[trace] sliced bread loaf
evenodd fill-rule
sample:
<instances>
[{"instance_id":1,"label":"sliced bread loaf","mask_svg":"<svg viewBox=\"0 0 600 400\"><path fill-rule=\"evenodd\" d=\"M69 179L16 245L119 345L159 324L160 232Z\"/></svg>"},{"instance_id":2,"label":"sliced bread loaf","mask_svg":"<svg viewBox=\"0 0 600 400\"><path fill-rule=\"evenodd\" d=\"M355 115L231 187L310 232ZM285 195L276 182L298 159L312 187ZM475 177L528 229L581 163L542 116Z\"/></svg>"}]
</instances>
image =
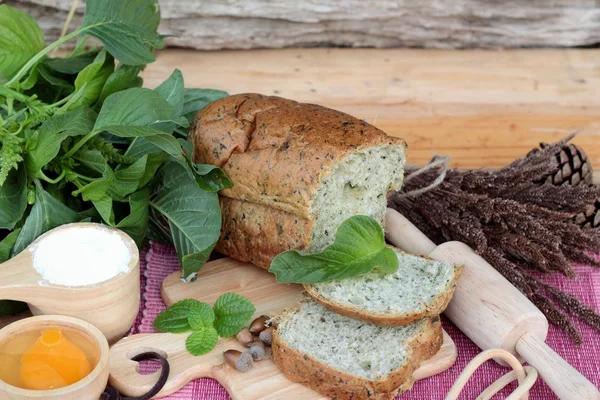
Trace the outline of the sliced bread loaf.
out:
<instances>
[{"instance_id":1,"label":"sliced bread loaf","mask_svg":"<svg viewBox=\"0 0 600 400\"><path fill-rule=\"evenodd\" d=\"M395 249L399 262L399 269L394 274L386 274L376 271L345 280L305 285L308 294L321 304L341 314L376 324L386 326L406 325L424 317L431 317L439 315L444 311L452 297L463 266L455 266L451 264L411 255Z\"/></svg>"},{"instance_id":2,"label":"sliced bread loaf","mask_svg":"<svg viewBox=\"0 0 600 400\"><path fill-rule=\"evenodd\" d=\"M397 393L410 389L414 383L413 372L417 369L421 362L430 358L438 351L442 343L442 328L438 317L422 319L410 325L399 327L383 327L367 323L340 315L309 299L303 302L298 309L287 311L276 319L279 325L275 332L272 347L272 358L279 368L291 381L301 383L324 395L333 399L355 400L370 399L393 399Z\"/></svg>"},{"instance_id":3,"label":"sliced bread loaf","mask_svg":"<svg viewBox=\"0 0 600 400\"><path fill-rule=\"evenodd\" d=\"M292 249L317 253L333 241L336 230L343 221L354 215L367 215L383 223L388 193L401 187L403 175L405 141L392 137L363 121L341 112L316 105L300 103L282 98L253 94L241 94L224 98L211 103L199 112L190 131L189 139L195 143L194 161L220 166L234 183L234 187L220 191L223 221L221 237L215 249L241 261L248 261L267 269L272 259L281 252Z\"/></svg>"}]
</instances>

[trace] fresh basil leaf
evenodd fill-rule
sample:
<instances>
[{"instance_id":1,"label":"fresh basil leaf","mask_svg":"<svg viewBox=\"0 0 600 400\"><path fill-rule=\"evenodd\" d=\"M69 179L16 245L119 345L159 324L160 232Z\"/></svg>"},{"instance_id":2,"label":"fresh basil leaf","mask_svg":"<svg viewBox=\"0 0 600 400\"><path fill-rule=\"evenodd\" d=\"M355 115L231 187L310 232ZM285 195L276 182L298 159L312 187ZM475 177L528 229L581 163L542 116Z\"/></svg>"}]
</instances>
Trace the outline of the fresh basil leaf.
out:
<instances>
[{"instance_id":1,"label":"fresh basil leaf","mask_svg":"<svg viewBox=\"0 0 600 400\"><path fill-rule=\"evenodd\" d=\"M131 88L113 94L107 97L103 104L95 124L94 130L103 130L107 127L112 126L137 127L145 127L160 120L171 120L174 116L174 108L159 94L151 89L141 88Z\"/></svg>"},{"instance_id":2,"label":"fresh basil leaf","mask_svg":"<svg viewBox=\"0 0 600 400\"><path fill-rule=\"evenodd\" d=\"M148 157L147 155L140 158L130 165L124 168L115 171L115 178L110 190L113 197L119 198L123 198L137 190L140 186L141 180L145 173Z\"/></svg>"},{"instance_id":3,"label":"fresh basil leaf","mask_svg":"<svg viewBox=\"0 0 600 400\"><path fill-rule=\"evenodd\" d=\"M75 80L75 90L83 92L78 101L71 106L74 107L81 105L90 105L96 102L108 78L114 72L114 61L111 56L107 56L106 52L103 48L95 58L94 61L79 72Z\"/></svg>"},{"instance_id":4,"label":"fresh basil leaf","mask_svg":"<svg viewBox=\"0 0 600 400\"><path fill-rule=\"evenodd\" d=\"M200 302L197 306L190 308L188 316L188 322L190 326L193 330L200 330L205 328L212 327L213 322L215 319L215 315L211 306L208 304Z\"/></svg>"},{"instance_id":5,"label":"fresh basil leaf","mask_svg":"<svg viewBox=\"0 0 600 400\"><path fill-rule=\"evenodd\" d=\"M75 222L77 218L77 213L55 198L45 191L40 183L36 181L36 193L35 202L18 236L12 251L12 257L22 251L38 237L42 234L60 225Z\"/></svg>"},{"instance_id":6,"label":"fresh basil leaf","mask_svg":"<svg viewBox=\"0 0 600 400\"><path fill-rule=\"evenodd\" d=\"M194 146L193 142L187 140L182 138L178 138L177 140L183 150L184 155L191 165L193 163L194 150Z\"/></svg>"},{"instance_id":7,"label":"fresh basil leaf","mask_svg":"<svg viewBox=\"0 0 600 400\"><path fill-rule=\"evenodd\" d=\"M221 98L228 96L228 93L220 90L206 89L186 88L184 91L184 102L181 114L186 117L191 124L197 113L208 104Z\"/></svg>"},{"instance_id":8,"label":"fresh basil leaf","mask_svg":"<svg viewBox=\"0 0 600 400\"><path fill-rule=\"evenodd\" d=\"M89 65L93 63L96 58L97 54L96 52L87 52L75 56L71 56L64 58L49 58L42 61L42 65L58 73L69 75L76 75Z\"/></svg>"},{"instance_id":9,"label":"fresh basil leaf","mask_svg":"<svg viewBox=\"0 0 600 400\"><path fill-rule=\"evenodd\" d=\"M108 78L103 87L97 102L97 106L101 106L107 97L112 94L134 87L141 87L143 83L143 79L138 75L144 66L131 66L120 64Z\"/></svg>"},{"instance_id":10,"label":"fresh basil leaf","mask_svg":"<svg viewBox=\"0 0 600 400\"><path fill-rule=\"evenodd\" d=\"M153 323L155 329L160 332L179 333L183 333L191 330L188 320L190 309L197 307L201 303L197 300L193 299L185 299L175 303L165 310L158 314Z\"/></svg>"},{"instance_id":11,"label":"fresh basil leaf","mask_svg":"<svg viewBox=\"0 0 600 400\"><path fill-rule=\"evenodd\" d=\"M22 229L18 228L9 233L0 243L0 264L6 261L10 258L11 252L19 234Z\"/></svg>"},{"instance_id":12,"label":"fresh basil leaf","mask_svg":"<svg viewBox=\"0 0 600 400\"><path fill-rule=\"evenodd\" d=\"M163 135L172 136L160 131L147 126L131 126L111 125L109 126L105 126L101 129L111 134L122 138L126 138L147 137L158 135Z\"/></svg>"},{"instance_id":13,"label":"fresh basil leaf","mask_svg":"<svg viewBox=\"0 0 600 400\"><path fill-rule=\"evenodd\" d=\"M179 117L183 109L184 99L184 82L182 73L179 69L175 69L168 79L163 82L157 87L154 90L166 99L166 101L173 106L175 112L174 116Z\"/></svg>"},{"instance_id":14,"label":"fresh basil leaf","mask_svg":"<svg viewBox=\"0 0 600 400\"><path fill-rule=\"evenodd\" d=\"M36 21L26 14L6 5L0 5L0 84L7 81L15 75L30 59L45 47L43 33Z\"/></svg>"},{"instance_id":15,"label":"fresh basil leaf","mask_svg":"<svg viewBox=\"0 0 600 400\"><path fill-rule=\"evenodd\" d=\"M85 151L76 153L76 157L77 161L89 171L93 172L98 175L102 176L109 167L109 166L104 156L101 151L97 150L87 150Z\"/></svg>"},{"instance_id":16,"label":"fresh basil leaf","mask_svg":"<svg viewBox=\"0 0 600 400\"><path fill-rule=\"evenodd\" d=\"M111 134L120 137L128 137L143 138L157 149L164 151L183 166L187 168L187 164L184 157L183 157L181 148L177 140L172 135L143 126L105 126L103 129ZM190 177L193 177L192 171L188 167L187 172ZM131 156L129 153L125 155Z\"/></svg>"},{"instance_id":17,"label":"fresh basil leaf","mask_svg":"<svg viewBox=\"0 0 600 400\"><path fill-rule=\"evenodd\" d=\"M254 306L247 298L235 293L225 293L218 298L213 306L215 317L214 326L220 337L230 337L236 335L243 327L247 325L256 310Z\"/></svg>"},{"instance_id":18,"label":"fresh basil leaf","mask_svg":"<svg viewBox=\"0 0 600 400\"><path fill-rule=\"evenodd\" d=\"M101 198L97 200L92 200L93 205L102 218L105 223L110 226L115 226L115 218L113 206L113 201L111 197L106 195Z\"/></svg>"},{"instance_id":19,"label":"fresh basil leaf","mask_svg":"<svg viewBox=\"0 0 600 400\"><path fill-rule=\"evenodd\" d=\"M65 89L70 92L73 91L74 87L72 83L60 77L55 75L50 69L43 64L39 64L37 67L37 70L42 78L51 85L60 88Z\"/></svg>"},{"instance_id":20,"label":"fresh basil leaf","mask_svg":"<svg viewBox=\"0 0 600 400\"><path fill-rule=\"evenodd\" d=\"M193 279L196 273L206 261L220 234L221 224L221 219L218 195L213 192L207 192L199 188L195 181L189 178L185 169L182 165L171 162L167 162L161 169L160 174L163 179L162 186L155 198L151 200L151 206L162 214L168 221L174 245L180 258L184 279Z\"/></svg>"},{"instance_id":21,"label":"fresh basil leaf","mask_svg":"<svg viewBox=\"0 0 600 400\"><path fill-rule=\"evenodd\" d=\"M83 100L86 94L85 90L89 82L84 82L80 89L75 91L71 94L69 100L54 114L57 115L62 114L83 104Z\"/></svg>"},{"instance_id":22,"label":"fresh basil leaf","mask_svg":"<svg viewBox=\"0 0 600 400\"><path fill-rule=\"evenodd\" d=\"M146 140L142 137L136 137L131 143L123 155L127 157L138 158L148 154L156 152L160 152L161 150Z\"/></svg>"},{"instance_id":23,"label":"fresh basil leaf","mask_svg":"<svg viewBox=\"0 0 600 400\"><path fill-rule=\"evenodd\" d=\"M306 283L306 284L339 280L367 273L377 267L390 273L396 271L398 267L398 260L394 251L386 246L383 231L380 225L371 218L359 215L349 218L340 225L335 235L335 242L328 246L320 253L309 254L292 250L281 253L273 259L269 271L275 274L279 283Z\"/></svg>"},{"instance_id":24,"label":"fresh basil leaf","mask_svg":"<svg viewBox=\"0 0 600 400\"><path fill-rule=\"evenodd\" d=\"M35 86L38 81L39 74L38 69L38 64L35 64L29 72L26 79L21 83L20 88L21 90L26 91L31 89ZM0 80L2 79L1 77Z\"/></svg>"},{"instance_id":25,"label":"fresh basil leaf","mask_svg":"<svg viewBox=\"0 0 600 400\"><path fill-rule=\"evenodd\" d=\"M149 210L148 233L148 239L154 241L168 244L173 245L173 242L170 233L168 225L165 221L164 217L156 210L150 206Z\"/></svg>"},{"instance_id":26,"label":"fresh basil leaf","mask_svg":"<svg viewBox=\"0 0 600 400\"><path fill-rule=\"evenodd\" d=\"M85 14L81 29L85 33L100 39L103 43L108 52L124 64L131 65L141 65L155 61L151 48L161 48L163 44L162 37L156 32L160 21L160 12L157 0L87 0Z\"/></svg>"},{"instance_id":27,"label":"fresh basil leaf","mask_svg":"<svg viewBox=\"0 0 600 400\"><path fill-rule=\"evenodd\" d=\"M44 122L40 127L28 141L28 150L25 156L25 167L29 176L40 178L43 177L42 168L57 156L60 150L61 144L66 137L71 136L85 135L91 131L96 115L92 110L86 107L80 107L64 114L58 115Z\"/></svg>"},{"instance_id":28,"label":"fresh basil leaf","mask_svg":"<svg viewBox=\"0 0 600 400\"><path fill-rule=\"evenodd\" d=\"M138 186L142 187L146 186L155 176L157 172L160 167L168 158L168 154L161 152L157 152L153 153L146 154L147 157L146 168Z\"/></svg>"},{"instance_id":29,"label":"fresh basil leaf","mask_svg":"<svg viewBox=\"0 0 600 400\"><path fill-rule=\"evenodd\" d=\"M197 278L197 272L208 260L216 245L216 242L211 245L203 249L187 250L184 246L182 251L191 251L191 253L183 255L180 262L182 267L182 276L184 280L188 282L193 281ZM175 245L187 239L181 239L179 230L176 230L177 236L175 235L173 226L169 223L173 246L174 244L176 249L180 248Z\"/></svg>"},{"instance_id":30,"label":"fresh basil leaf","mask_svg":"<svg viewBox=\"0 0 600 400\"><path fill-rule=\"evenodd\" d=\"M72 51L70 55L69 56L70 58L74 58L83 54L86 50L88 40L88 36L83 36L78 38ZM96 53L98 51L94 50L92 50L88 53ZM95 56L92 59L96 56L93 54Z\"/></svg>"},{"instance_id":31,"label":"fresh basil leaf","mask_svg":"<svg viewBox=\"0 0 600 400\"><path fill-rule=\"evenodd\" d=\"M115 180L115 174L110 167L105 169L102 177L95 180L81 187L77 190L72 193L73 196L81 195L84 201L100 201L108 195L108 192Z\"/></svg>"},{"instance_id":32,"label":"fresh basil leaf","mask_svg":"<svg viewBox=\"0 0 600 400\"><path fill-rule=\"evenodd\" d=\"M185 117L180 116L173 120L161 121L151 124L150 127L170 134L176 129L180 129L187 130L189 127L189 123Z\"/></svg>"},{"instance_id":33,"label":"fresh basil leaf","mask_svg":"<svg viewBox=\"0 0 600 400\"><path fill-rule=\"evenodd\" d=\"M27 208L27 176L25 170L22 166L16 170L11 170L5 182L0 188L0 229L13 229L19 220L20 221Z\"/></svg>"},{"instance_id":34,"label":"fresh basil leaf","mask_svg":"<svg viewBox=\"0 0 600 400\"><path fill-rule=\"evenodd\" d=\"M145 187L130 195L128 198L130 213L117 224L116 227L122 230L132 238L141 249L147 236L149 213L149 203L150 193L149 188Z\"/></svg>"},{"instance_id":35,"label":"fresh basil leaf","mask_svg":"<svg viewBox=\"0 0 600 400\"><path fill-rule=\"evenodd\" d=\"M216 330L211 326L209 327L205 327L192 333L186 340L186 348L191 355L197 356L209 353L210 351L214 349L218 341L218 335Z\"/></svg>"},{"instance_id":36,"label":"fresh basil leaf","mask_svg":"<svg viewBox=\"0 0 600 400\"><path fill-rule=\"evenodd\" d=\"M202 190L216 192L225 188L229 188L233 187L233 183L222 170L221 168L212 165L204 164L194 164L194 169L198 177L195 179Z\"/></svg>"},{"instance_id":37,"label":"fresh basil leaf","mask_svg":"<svg viewBox=\"0 0 600 400\"><path fill-rule=\"evenodd\" d=\"M161 165L168 159L169 155L142 137L136 137L128 148L124 155L125 157L139 158L147 155L148 159L145 173L141 179L140 186L145 186L154 178Z\"/></svg>"}]
</instances>

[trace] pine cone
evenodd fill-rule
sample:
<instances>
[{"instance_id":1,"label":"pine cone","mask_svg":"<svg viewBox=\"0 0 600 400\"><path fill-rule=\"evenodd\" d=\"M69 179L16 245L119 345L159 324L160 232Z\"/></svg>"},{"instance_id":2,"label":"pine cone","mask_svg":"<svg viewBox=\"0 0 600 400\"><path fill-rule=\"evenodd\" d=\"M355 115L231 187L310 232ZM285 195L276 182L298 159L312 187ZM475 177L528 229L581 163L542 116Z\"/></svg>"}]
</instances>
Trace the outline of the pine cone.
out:
<instances>
[{"instance_id":1,"label":"pine cone","mask_svg":"<svg viewBox=\"0 0 600 400\"><path fill-rule=\"evenodd\" d=\"M592 166L584 151L573 144L565 144L555 156L561 168L553 174L543 177L534 183L550 183L556 186L563 185L578 185L582 184L589 185L592 183ZM542 149L549 145L546 143L539 143Z\"/></svg>"},{"instance_id":2,"label":"pine cone","mask_svg":"<svg viewBox=\"0 0 600 400\"><path fill-rule=\"evenodd\" d=\"M573 220L577 224L583 227L588 227L597 228L600 224L600 201L596 200L593 204L587 206L585 211L575 216Z\"/></svg>"},{"instance_id":3,"label":"pine cone","mask_svg":"<svg viewBox=\"0 0 600 400\"><path fill-rule=\"evenodd\" d=\"M533 182L539 184L551 184L556 186L567 185L592 185L592 171L591 163L582 149L573 144L564 144L559 151L555 155L559 168L555 173L544 176ZM583 227L591 227L595 228L600 226L600 199L598 199L592 204L588 205L584 211L574 216L573 221L577 224ZM543 149L549 145L546 143L540 143L540 148ZM533 149L530 154L541 150L539 149Z\"/></svg>"}]
</instances>

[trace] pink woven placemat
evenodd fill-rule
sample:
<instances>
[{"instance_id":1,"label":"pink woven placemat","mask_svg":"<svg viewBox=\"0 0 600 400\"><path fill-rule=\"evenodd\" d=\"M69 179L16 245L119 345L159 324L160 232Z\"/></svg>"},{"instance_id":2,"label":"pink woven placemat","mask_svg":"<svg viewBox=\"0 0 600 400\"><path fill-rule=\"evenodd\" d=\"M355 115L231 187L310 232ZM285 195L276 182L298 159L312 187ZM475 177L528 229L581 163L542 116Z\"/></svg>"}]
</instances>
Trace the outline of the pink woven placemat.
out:
<instances>
[{"instance_id":1,"label":"pink woven placemat","mask_svg":"<svg viewBox=\"0 0 600 400\"><path fill-rule=\"evenodd\" d=\"M166 308L159 293L161 282L169 274L179 269L178 259L173 248L164 244L153 243L149 249L143 252L142 263L142 301L140 307L140 312L131 333L147 333L154 332L152 322L158 313ZM444 373L415 383L412 390L397 397L403 400L441 400L469 361L480 352L478 348L448 320L443 320L444 327L456 343L458 350L458 358L454 366ZM600 387L600 334L584 324L578 324L585 342L581 347L575 346L565 334L551 326L547 342L554 350L596 385ZM575 295L596 310L600 310L600 271L583 266L575 266L579 276L577 280L569 280L558 277L549 278L547 282ZM209 400L229 400L230 396L218 382L208 378L194 380L179 391L164 399ZM463 399L472 399L491 383L505 373L506 369L490 361L483 365L472 378L463 391ZM557 398L542 380L538 379L530 395L530 400L551 400ZM494 397L501 400L513 389L512 385Z\"/></svg>"}]
</instances>

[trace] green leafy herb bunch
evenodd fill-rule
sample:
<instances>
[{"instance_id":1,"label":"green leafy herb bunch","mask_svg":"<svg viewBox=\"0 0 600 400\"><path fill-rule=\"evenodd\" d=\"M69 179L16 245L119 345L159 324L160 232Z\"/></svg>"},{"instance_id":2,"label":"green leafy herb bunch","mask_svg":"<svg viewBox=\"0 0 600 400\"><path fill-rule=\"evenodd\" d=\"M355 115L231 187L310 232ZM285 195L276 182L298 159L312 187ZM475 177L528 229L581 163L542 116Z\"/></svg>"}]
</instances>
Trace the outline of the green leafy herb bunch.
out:
<instances>
[{"instance_id":1,"label":"green leafy herb bunch","mask_svg":"<svg viewBox=\"0 0 600 400\"><path fill-rule=\"evenodd\" d=\"M232 184L221 170L212 166L194 164L191 159L193 148L185 139L191 120L204 105L228 94L217 90L184 88L182 73L178 69L164 82L154 89L142 88L142 79L139 75L145 65L154 61L153 50L163 46L163 37L157 32L160 16L158 0L88 0L82 26L46 47L41 29L31 17L6 5L0 5L0 263L24 249L41 234L61 224L82 221L98 222L121 229L127 233L141 246L148 237L173 243L181 260L184 278L191 279L207 259L220 233L221 219L217 191ZM77 40L74 50L64 57L51 57L51 52L69 40ZM0 315L16 311L15 303L0 300ZM96 37L104 46L87 46L88 36Z\"/></svg>"}]
</instances>

